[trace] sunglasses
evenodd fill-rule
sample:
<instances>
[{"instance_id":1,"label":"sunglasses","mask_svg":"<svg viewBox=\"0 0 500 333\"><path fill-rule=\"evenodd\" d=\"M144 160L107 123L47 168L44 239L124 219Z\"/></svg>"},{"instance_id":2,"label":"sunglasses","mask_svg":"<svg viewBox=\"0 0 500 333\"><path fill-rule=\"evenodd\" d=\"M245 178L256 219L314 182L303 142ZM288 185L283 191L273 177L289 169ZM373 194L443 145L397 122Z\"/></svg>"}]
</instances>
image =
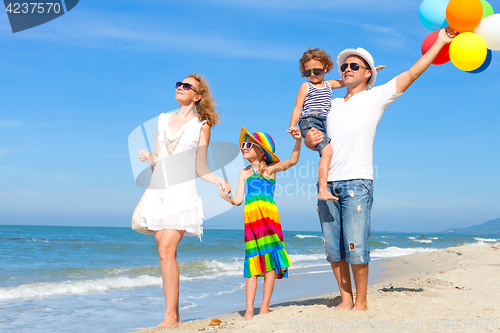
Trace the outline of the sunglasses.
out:
<instances>
[{"instance_id":1,"label":"sunglasses","mask_svg":"<svg viewBox=\"0 0 500 333\"><path fill-rule=\"evenodd\" d=\"M316 68L311 70L307 70L301 73L303 74L303 75L307 77L311 76L311 72L315 75L319 75L325 70L323 69Z\"/></svg>"},{"instance_id":2,"label":"sunglasses","mask_svg":"<svg viewBox=\"0 0 500 333\"><path fill-rule=\"evenodd\" d=\"M245 149L250 150L254 145L259 147L261 146L257 144L252 142L242 142L241 147L241 149Z\"/></svg>"},{"instance_id":3,"label":"sunglasses","mask_svg":"<svg viewBox=\"0 0 500 333\"><path fill-rule=\"evenodd\" d=\"M189 83L180 82L176 82L175 87L176 89L180 87L181 86L185 91L189 91L191 89L198 94L200 93L195 89L193 85Z\"/></svg>"},{"instance_id":4,"label":"sunglasses","mask_svg":"<svg viewBox=\"0 0 500 333\"><path fill-rule=\"evenodd\" d=\"M347 69L348 65L353 71L357 71L361 68L359 67L366 69L371 69L360 65L357 63L349 63L351 64L343 63L340 68L341 72L343 72Z\"/></svg>"}]
</instances>

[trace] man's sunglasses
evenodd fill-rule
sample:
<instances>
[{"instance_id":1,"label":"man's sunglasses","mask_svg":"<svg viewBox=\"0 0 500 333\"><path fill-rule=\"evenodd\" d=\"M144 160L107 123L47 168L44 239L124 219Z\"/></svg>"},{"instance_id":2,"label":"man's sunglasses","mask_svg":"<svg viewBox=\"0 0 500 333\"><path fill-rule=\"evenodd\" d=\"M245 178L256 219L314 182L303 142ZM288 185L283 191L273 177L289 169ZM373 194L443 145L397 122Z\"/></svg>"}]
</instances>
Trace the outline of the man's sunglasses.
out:
<instances>
[{"instance_id":1,"label":"man's sunglasses","mask_svg":"<svg viewBox=\"0 0 500 333\"><path fill-rule=\"evenodd\" d=\"M245 149L250 150L254 145L260 147L258 144L251 142L242 142L241 147L241 149Z\"/></svg>"},{"instance_id":2,"label":"man's sunglasses","mask_svg":"<svg viewBox=\"0 0 500 333\"><path fill-rule=\"evenodd\" d=\"M175 86L176 89L180 87L181 86L185 91L189 91L191 89L198 94L200 93L196 90L192 84L188 83L181 82L177 82Z\"/></svg>"},{"instance_id":3,"label":"man's sunglasses","mask_svg":"<svg viewBox=\"0 0 500 333\"><path fill-rule=\"evenodd\" d=\"M324 70L325 69L321 69L315 68L317 69L307 70L301 73L306 77L307 77L311 76L311 72L315 75L320 75Z\"/></svg>"},{"instance_id":4,"label":"man's sunglasses","mask_svg":"<svg viewBox=\"0 0 500 333\"><path fill-rule=\"evenodd\" d=\"M354 62L349 64L346 63L342 64L340 68L342 73L343 72L347 69L348 65L353 71L357 71L361 68L359 67L366 69L371 69L360 65L357 63Z\"/></svg>"}]
</instances>

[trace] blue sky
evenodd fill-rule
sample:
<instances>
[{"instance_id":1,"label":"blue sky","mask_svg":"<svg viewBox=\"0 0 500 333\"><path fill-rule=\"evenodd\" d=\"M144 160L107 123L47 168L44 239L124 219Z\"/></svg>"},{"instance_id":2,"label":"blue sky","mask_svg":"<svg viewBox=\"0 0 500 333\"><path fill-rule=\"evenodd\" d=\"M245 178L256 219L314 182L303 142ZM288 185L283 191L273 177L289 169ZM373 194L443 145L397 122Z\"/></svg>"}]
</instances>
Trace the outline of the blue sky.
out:
<instances>
[{"instance_id":1,"label":"blue sky","mask_svg":"<svg viewBox=\"0 0 500 333\"><path fill-rule=\"evenodd\" d=\"M204 74L209 80L223 119L213 131L212 142L237 142L240 128L271 133L276 142L278 156L283 159L291 153L294 142L286 132L299 86L304 80L298 70L298 60L308 47L321 47L334 58L345 48L361 46L371 51L376 63L388 66L378 76L377 83L382 84L409 68L420 56L420 45L429 32L418 21L419 1L375 1L359 0L324 2L239 0L205 1L102 1L86 0L79 3L72 11L49 23L12 35L6 13L0 14L0 184L0 224L23 224L129 226L131 214L143 191L134 182L128 151L128 136L136 127L161 113L176 109L173 84L192 72ZM431 67L404 95L386 110L378 128L374 146L375 198L372 213L372 229L396 231L435 231L478 224L500 216L500 201L498 172L500 135L499 95L500 57L493 51L493 62L485 72L474 75L460 71L450 63ZM296 190L294 195L278 195L276 199L285 230L320 230L314 196L307 197ZM291 172L277 180L296 189L316 181L314 169L318 161L317 153L304 149L296 169L305 171L305 178ZM237 207L205 221L206 228L243 228L243 207ZM203 192L205 206L223 205L215 188ZM326 78L336 80L339 76L335 68ZM333 91L334 97L344 96L345 90Z\"/></svg>"}]
</instances>

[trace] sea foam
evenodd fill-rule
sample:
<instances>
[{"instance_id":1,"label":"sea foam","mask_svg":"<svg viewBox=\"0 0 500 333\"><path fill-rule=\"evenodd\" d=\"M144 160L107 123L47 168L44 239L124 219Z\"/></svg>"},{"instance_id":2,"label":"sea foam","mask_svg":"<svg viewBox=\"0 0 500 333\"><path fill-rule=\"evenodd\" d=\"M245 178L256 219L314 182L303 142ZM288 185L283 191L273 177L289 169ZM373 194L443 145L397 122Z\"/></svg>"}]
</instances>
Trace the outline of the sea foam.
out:
<instances>
[{"instance_id":1,"label":"sea foam","mask_svg":"<svg viewBox=\"0 0 500 333\"><path fill-rule=\"evenodd\" d=\"M401 256L416 253L422 253L429 252L438 251L438 249L432 248L401 248L392 246L384 249L379 249L371 250L370 254L372 259L388 258Z\"/></svg>"},{"instance_id":2,"label":"sea foam","mask_svg":"<svg viewBox=\"0 0 500 333\"><path fill-rule=\"evenodd\" d=\"M314 235L305 235L297 234L293 236L299 238L301 239L306 238L321 238L321 237Z\"/></svg>"},{"instance_id":3,"label":"sea foam","mask_svg":"<svg viewBox=\"0 0 500 333\"><path fill-rule=\"evenodd\" d=\"M425 243L428 244L432 243L432 240L428 239L430 240L422 239L413 239L413 241L421 243Z\"/></svg>"},{"instance_id":4,"label":"sea foam","mask_svg":"<svg viewBox=\"0 0 500 333\"><path fill-rule=\"evenodd\" d=\"M46 297L49 296L75 294L84 294L94 292L105 292L114 289L133 288L151 286L161 286L162 282L161 277L144 275L136 277L113 277L98 279L74 281L52 282L26 284L14 287L0 288L0 300L4 300L22 298Z\"/></svg>"},{"instance_id":5,"label":"sea foam","mask_svg":"<svg viewBox=\"0 0 500 333\"><path fill-rule=\"evenodd\" d=\"M325 254L322 253L318 254L292 254L288 253L289 256L292 262L293 263L303 261L309 261L324 260L325 258Z\"/></svg>"},{"instance_id":6,"label":"sea foam","mask_svg":"<svg viewBox=\"0 0 500 333\"><path fill-rule=\"evenodd\" d=\"M485 239L486 238L473 237L474 240L481 242L495 242L498 240L496 239L491 238L487 238Z\"/></svg>"}]
</instances>

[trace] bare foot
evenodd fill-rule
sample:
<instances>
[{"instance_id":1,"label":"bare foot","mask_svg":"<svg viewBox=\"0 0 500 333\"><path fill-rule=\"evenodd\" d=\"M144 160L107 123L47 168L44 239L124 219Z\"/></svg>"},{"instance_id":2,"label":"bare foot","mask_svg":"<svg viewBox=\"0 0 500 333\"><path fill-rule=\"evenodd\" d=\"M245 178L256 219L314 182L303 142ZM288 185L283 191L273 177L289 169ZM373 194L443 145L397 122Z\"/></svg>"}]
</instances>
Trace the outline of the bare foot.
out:
<instances>
[{"instance_id":1,"label":"bare foot","mask_svg":"<svg viewBox=\"0 0 500 333\"><path fill-rule=\"evenodd\" d=\"M163 322L161 323L154 329L155 331L160 330L164 330L173 329L178 327L180 323L180 319L175 318L165 318Z\"/></svg>"},{"instance_id":2,"label":"bare foot","mask_svg":"<svg viewBox=\"0 0 500 333\"><path fill-rule=\"evenodd\" d=\"M253 318L254 316L253 312L251 312L247 311L241 320L248 320Z\"/></svg>"},{"instance_id":3,"label":"bare foot","mask_svg":"<svg viewBox=\"0 0 500 333\"><path fill-rule=\"evenodd\" d=\"M342 302L334 308L334 311L343 310L352 310L353 308L353 306L352 302Z\"/></svg>"},{"instance_id":4,"label":"bare foot","mask_svg":"<svg viewBox=\"0 0 500 333\"><path fill-rule=\"evenodd\" d=\"M337 201L338 199L338 198L334 196L326 189L320 189L318 192L318 200L327 201Z\"/></svg>"},{"instance_id":5,"label":"bare foot","mask_svg":"<svg viewBox=\"0 0 500 333\"><path fill-rule=\"evenodd\" d=\"M268 314L269 314L269 308L265 309L261 308L259 312L259 315Z\"/></svg>"},{"instance_id":6,"label":"bare foot","mask_svg":"<svg viewBox=\"0 0 500 333\"><path fill-rule=\"evenodd\" d=\"M356 302L353 309L355 311L364 311L368 310L367 306L367 302L362 303L358 302Z\"/></svg>"}]
</instances>

